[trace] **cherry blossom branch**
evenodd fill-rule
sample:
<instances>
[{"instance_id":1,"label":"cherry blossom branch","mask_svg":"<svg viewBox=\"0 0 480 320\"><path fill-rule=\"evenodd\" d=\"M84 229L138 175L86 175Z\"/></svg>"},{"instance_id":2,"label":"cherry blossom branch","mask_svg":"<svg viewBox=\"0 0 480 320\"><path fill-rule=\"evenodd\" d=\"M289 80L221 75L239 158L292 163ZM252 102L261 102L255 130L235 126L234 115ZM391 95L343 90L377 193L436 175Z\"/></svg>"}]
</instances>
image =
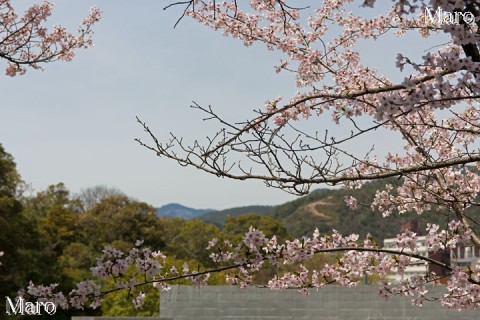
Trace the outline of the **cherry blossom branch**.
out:
<instances>
[{"instance_id":1,"label":"cherry blossom branch","mask_svg":"<svg viewBox=\"0 0 480 320\"><path fill-rule=\"evenodd\" d=\"M81 21L81 25L78 29L78 35L74 35L67 32L63 26L55 26L51 32L41 25L51 14L54 5L45 0L41 5L34 5L27 9L23 17L19 18L11 5L9 0L2 0L0 4L0 58L7 60L9 63L6 70L8 76L24 75L27 66L36 69L41 69L43 64L59 60L70 61L74 57L76 49L89 47L93 45L91 37L93 33L92 26L101 19L101 11L96 8L91 8L89 16Z\"/></svg>"},{"instance_id":2,"label":"cherry blossom branch","mask_svg":"<svg viewBox=\"0 0 480 320\"><path fill-rule=\"evenodd\" d=\"M209 165L206 160L220 150L216 146L215 149L204 148L197 145L190 147L183 146L183 142L172 135L171 141L165 145L161 144L146 123L137 118L137 120L155 143L155 147L145 144L139 139L135 139L140 145L154 152L159 156L168 158L174 160L183 165L187 166L191 166L211 174L238 180L260 180L270 182L277 182L283 184L301 185L320 184L324 183L331 184L335 184L350 181L364 181L394 177L403 176L408 174L450 167L458 165L463 165L480 161L480 154L470 154L445 160L432 162L427 162L399 168L383 168L377 172L367 174L357 173L336 176L316 178L295 177L284 177L250 174L231 174L222 167L217 167L213 165ZM177 144L182 150L186 152L186 157L181 157L169 150ZM197 163L193 161L192 156L202 160ZM217 154L224 154L222 151ZM244 171L249 173L249 170ZM223 133L219 132L217 135Z\"/></svg>"},{"instance_id":3,"label":"cherry blossom branch","mask_svg":"<svg viewBox=\"0 0 480 320\"><path fill-rule=\"evenodd\" d=\"M418 259L441 267L446 269L449 271L453 270L449 265L428 257L418 254L410 252L388 249L377 248L363 247L340 247L336 248L332 248L315 250L315 253L324 253L341 252L348 251L369 252L382 253L386 253L394 255L400 255ZM471 282L477 284L477 282Z\"/></svg>"},{"instance_id":4,"label":"cherry blossom branch","mask_svg":"<svg viewBox=\"0 0 480 320\"><path fill-rule=\"evenodd\" d=\"M195 277L200 277L214 273L218 273L238 268L244 266L240 264L236 264L228 266L222 267L209 269L204 271L201 271L174 276L167 277L153 280L147 280L141 283L137 283L130 288L129 289L141 287L151 284L156 284L166 282L173 282L177 280L188 279L197 278ZM117 291L125 290L125 288L116 288L111 290L101 291L100 296L89 296L89 298L96 298L104 296Z\"/></svg>"},{"instance_id":5,"label":"cherry blossom branch","mask_svg":"<svg viewBox=\"0 0 480 320\"><path fill-rule=\"evenodd\" d=\"M351 251L365 252L386 253L394 255L400 255L418 259L441 267L449 271L454 271L451 267L445 263L421 255L408 252L395 250L363 247L340 247L336 248L315 250L315 254L325 253L329 253ZM183 279L189 279L202 276L209 274L222 272L242 267L246 267L248 263L242 264L235 264L223 267L209 269L204 271L162 278L160 279L150 280L135 284L131 287L136 288L151 284L166 282L171 282ZM99 296L88 296L91 298L101 297L117 291L125 290L125 288L116 288L110 290L104 291L103 290ZM473 279L469 279L470 282L476 284L480 284L480 282L476 281ZM264 256L263 261L268 260L268 258Z\"/></svg>"},{"instance_id":6,"label":"cherry blossom branch","mask_svg":"<svg viewBox=\"0 0 480 320\"><path fill-rule=\"evenodd\" d=\"M285 272L282 276L278 275L268 282L271 289L279 289L294 287L301 290L312 287L318 288L333 281L348 287L359 281L359 276L366 272L384 277L393 272L404 274L406 265L417 265L421 261L441 267L450 273L452 278L461 277L465 283L456 283L466 286L465 290L475 289L480 280L480 271L463 271L448 264L418 253L418 243L416 234L408 230L397 236L392 249L378 248L369 236L363 241L363 246L357 245L358 235L344 237L334 230L333 234L321 236L317 229L311 238L305 238L301 241L297 239L278 244L275 236L268 238L259 230L250 227L240 243L234 245L226 240L220 243L218 239L212 239L206 248L212 250L210 257L216 262L228 265L203 271L191 272L188 264L184 263L181 272L176 269L175 265L168 270L165 265L167 257L160 252L141 247L143 241L137 241L136 247L130 250L128 254L110 247L106 247L102 256L97 259L97 265L91 269L93 276L103 282L110 277L114 279L114 288L102 291L96 281L88 280L80 283L67 295L56 291L57 285L46 286L30 284L27 291L21 291L20 296L27 295L36 299L46 299L64 308L72 307L81 308L91 301L91 306L95 308L101 304L101 297L122 290L128 290L129 294L140 287L150 284L159 289L169 290L168 282L182 279L190 279L197 285L202 286L207 285L209 274L237 269L235 277L226 274L227 283L244 286L253 284L253 274L260 270L266 261L278 269L283 265L296 265L310 259L317 254L343 252L342 256L336 256L338 261L335 266L327 264L310 271L300 264L300 273ZM433 251L438 251L441 239L448 241L445 246L451 246L468 240L468 232L461 234L463 226L453 220L448 227L448 231L437 232L439 226L429 225L427 229L429 233L425 244ZM427 271L425 278L409 277L408 291L422 290L425 284L439 278ZM144 303L145 294L141 291L132 301L137 308ZM449 299L458 295L460 291L456 289L451 294L444 296ZM406 290L394 286L391 290ZM141 276L143 280L137 282L137 276Z\"/></svg>"}]
</instances>

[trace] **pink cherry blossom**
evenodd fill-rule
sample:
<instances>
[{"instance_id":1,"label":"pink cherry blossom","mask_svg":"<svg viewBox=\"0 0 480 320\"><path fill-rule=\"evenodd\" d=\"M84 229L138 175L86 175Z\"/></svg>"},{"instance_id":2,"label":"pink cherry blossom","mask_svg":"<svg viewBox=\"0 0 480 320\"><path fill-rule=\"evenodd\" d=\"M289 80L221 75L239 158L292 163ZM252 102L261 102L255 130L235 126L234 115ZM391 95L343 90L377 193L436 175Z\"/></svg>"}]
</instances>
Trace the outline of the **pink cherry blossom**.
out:
<instances>
[{"instance_id":1,"label":"pink cherry blossom","mask_svg":"<svg viewBox=\"0 0 480 320\"><path fill-rule=\"evenodd\" d=\"M89 15L82 20L76 35L70 33L63 27L58 25L53 27L49 32L42 24L52 15L53 4L47 1L32 6L26 10L23 16L18 16L11 4L9 0L2 0L0 3L0 13L1 35L0 56L8 62L6 69L6 75L13 77L17 75L22 75L27 71L26 67L30 67L34 69L43 69L43 64L57 60L62 61L72 61L76 49L91 47L93 44L92 38L93 32L92 26L101 19L101 11L97 8L91 8Z\"/></svg>"}]
</instances>

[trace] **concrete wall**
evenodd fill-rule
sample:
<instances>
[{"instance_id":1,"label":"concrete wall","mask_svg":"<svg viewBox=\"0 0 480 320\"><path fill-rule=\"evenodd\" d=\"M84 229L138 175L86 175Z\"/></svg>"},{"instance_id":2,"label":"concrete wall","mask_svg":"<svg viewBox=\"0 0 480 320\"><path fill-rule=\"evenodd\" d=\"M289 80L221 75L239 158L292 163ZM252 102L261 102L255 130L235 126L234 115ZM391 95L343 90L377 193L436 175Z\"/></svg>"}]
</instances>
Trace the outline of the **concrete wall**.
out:
<instances>
[{"instance_id":1,"label":"concrete wall","mask_svg":"<svg viewBox=\"0 0 480 320\"><path fill-rule=\"evenodd\" d=\"M377 286L364 286L353 289L330 286L322 289L318 292L312 290L310 295L306 296L298 294L296 290L278 291L254 288L241 289L237 287L215 286L200 288L189 286L173 286L170 292L161 294L160 320L252 320L268 319L301 320L313 319L330 320L454 320L480 320L480 310L456 311L442 308L438 302L426 303L424 307L418 307L412 306L410 300L402 297L392 297L388 302L377 296Z\"/></svg>"},{"instance_id":2,"label":"concrete wall","mask_svg":"<svg viewBox=\"0 0 480 320\"><path fill-rule=\"evenodd\" d=\"M160 320L159 318L147 317L94 317L86 316L83 316L79 317L72 317L72 320Z\"/></svg>"}]
</instances>

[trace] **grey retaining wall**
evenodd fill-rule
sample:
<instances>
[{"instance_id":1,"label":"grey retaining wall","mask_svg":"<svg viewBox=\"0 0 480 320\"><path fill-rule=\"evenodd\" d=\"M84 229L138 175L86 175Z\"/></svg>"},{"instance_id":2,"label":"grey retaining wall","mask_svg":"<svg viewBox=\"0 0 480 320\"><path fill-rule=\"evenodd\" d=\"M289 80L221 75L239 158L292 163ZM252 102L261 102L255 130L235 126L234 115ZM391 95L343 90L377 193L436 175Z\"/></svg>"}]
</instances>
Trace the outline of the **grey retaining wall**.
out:
<instances>
[{"instance_id":1,"label":"grey retaining wall","mask_svg":"<svg viewBox=\"0 0 480 320\"><path fill-rule=\"evenodd\" d=\"M262 319L301 320L319 319L326 320L480 320L480 310L459 311L442 308L438 302L426 302L424 307L413 306L408 298L393 297L386 301L377 295L377 286L363 286L351 289L334 286L323 287L319 292L312 290L310 295L306 296L298 294L296 290L274 291L267 289L250 288L242 289L237 287L221 286L213 286L202 288L198 288L190 286L173 286L171 291L161 294L160 320L258 320Z\"/></svg>"},{"instance_id":2,"label":"grey retaining wall","mask_svg":"<svg viewBox=\"0 0 480 320\"><path fill-rule=\"evenodd\" d=\"M101 317L83 316L79 316L75 317L72 317L72 320L160 320L160 318L148 317Z\"/></svg>"},{"instance_id":3,"label":"grey retaining wall","mask_svg":"<svg viewBox=\"0 0 480 320\"><path fill-rule=\"evenodd\" d=\"M72 317L72 320L160 320L160 318L146 317L100 317L82 316L78 316L76 317Z\"/></svg>"}]
</instances>

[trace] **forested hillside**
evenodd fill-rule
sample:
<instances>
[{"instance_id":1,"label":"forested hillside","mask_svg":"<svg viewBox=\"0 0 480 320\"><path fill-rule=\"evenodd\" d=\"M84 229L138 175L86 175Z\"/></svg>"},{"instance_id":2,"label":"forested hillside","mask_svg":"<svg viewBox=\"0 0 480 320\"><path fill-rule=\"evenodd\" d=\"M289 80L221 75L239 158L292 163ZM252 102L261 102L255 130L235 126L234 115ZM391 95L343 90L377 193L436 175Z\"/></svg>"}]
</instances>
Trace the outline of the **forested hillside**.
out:
<instances>
[{"instance_id":1,"label":"forested hillside","mask_svg":"<svg viewBox=\"0 0 480 320\"><path fill-rule=\"evenodd\" d=\"M343 234L356 233L363 237L369 232L377 242L381 243L384 238L394 237L398 232L400 227L404 222L414 219L418 219L421 230L425 230L426 222L443 225L453 218L440 215L434 212L424 213L423 215L401 214L395 213L383 219L381 213L373 211L369 205L375 195L376 190L384 188L387 183L392 184L400 183L395 180L380 180L370 183L366 183L360 190L346 190L340 189L332 190L324 189L316 190L308 195L274 208L269 214L283 224L293 237L310 236L316 227L320 232L327 233L334 229ZM354 211L346 206L345 199L347 195L354 196L358 201L358 206Z\"/></svg>"},{"instance_id":2,"label":"forested hillside","mask_svg":"<svg viewBox=\"0 0 480 320\"><path fill-rule=\"evenodd\" d=\"M235 217L247 213L252 213L270 216L281 223L293 237L310 236L317 227L322 233L329 233L333 228L343 234L352 233L359 233L362 238L369 232L377 242L381 243L384 238L394 237L398 232L401 225L410 220L415 219L419 221L420 230L425 230L427 222L443 225L450 221L453 217L439 215L435 212L427 212L422 215L402 214L394 214L385 218L381 218L381 213L374 212L369 205L374 197L377 190L385 188L386 184L397 184L401 181L394 180L383 180L367 183L359 190L327 189L318 189L305 196L278 206L249 206L211 212L198 216L203 221L212 223L221 228L229 217ZM358 201L358 207L354 210L348 208L345 202L345 197L350 195L355 197Z\"/></svg>"}]
</instances>

